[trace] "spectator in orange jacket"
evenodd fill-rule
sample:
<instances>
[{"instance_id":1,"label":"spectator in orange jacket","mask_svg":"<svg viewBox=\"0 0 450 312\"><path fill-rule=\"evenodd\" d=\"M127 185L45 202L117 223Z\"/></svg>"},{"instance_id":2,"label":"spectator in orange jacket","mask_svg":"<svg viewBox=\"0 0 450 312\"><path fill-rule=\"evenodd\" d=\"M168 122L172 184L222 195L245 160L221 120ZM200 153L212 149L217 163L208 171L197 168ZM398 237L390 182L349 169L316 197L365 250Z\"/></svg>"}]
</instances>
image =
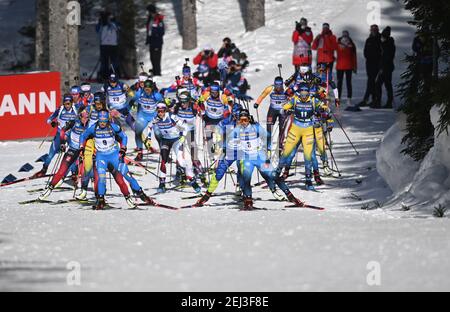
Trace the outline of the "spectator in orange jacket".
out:
<instances>
[{"instance_id":1,"label":"spectator in orange jacket","mask_svg":"<svg viewBox=\"0 0 450 312\"><path fill-rule=\"evenodd\" d=\"M327 23L322 24L322 31L314 40L312 44L312 50L317 50L317 64L322 63L326 63L329 75L329 80L332 81L332 72L335 59L334 53L337 49L337 40L335 36L330 29L330 25Z\"/></svg>"},{"instance_id":2,"label":"spectator in orange jacket","mask_svg":"<svg viewBox=\"0 0 450 312\"><path fill-rule=\"evenodd\" d=\"M292 35L292 42L294 43L293 56L293 64L297 72L301 64L306 64L311 65L312 59L311 44L313 40L313 34L310 27L307 26L307 19L302 17L299 23L296 21L296 28Z\"/></svg>"},{"instance_id":3,"label":"spectator in orange jacket","mask_svg":"<svg viewBox=\"0 0 450 312\"><path fill-rule=\"evenodd\" d=\"M344 75L346 79L347 93L347 99L348 105L351 105L352 91L352 72L357 73L357 60L356 47L350 36L348 31L344 30L342 33L342 37L338 38L337 55L337 62L336 66L337 74L337 81L338 93L342 98L342 90Z\"/></svg>"}]
</instances>

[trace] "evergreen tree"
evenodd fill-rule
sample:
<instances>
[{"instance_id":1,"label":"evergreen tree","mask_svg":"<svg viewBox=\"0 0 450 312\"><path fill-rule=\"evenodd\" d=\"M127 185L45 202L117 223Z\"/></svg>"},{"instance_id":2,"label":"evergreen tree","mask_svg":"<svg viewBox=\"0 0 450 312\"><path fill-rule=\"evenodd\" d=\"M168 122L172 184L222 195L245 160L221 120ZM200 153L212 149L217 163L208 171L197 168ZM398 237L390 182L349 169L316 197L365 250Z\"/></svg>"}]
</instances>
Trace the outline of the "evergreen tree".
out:
<instances>
[{"instance_id":1,"label":"evergreen tree","mask_svg":"<svg viewBox=\"0 0 450 312\"><path fill-rule=\"evenodd\" d=\"M409 23L417 27L417 34L423 44L431 51L432 61L431 68L424 65L422 55L418 54L406 56L405 61L409 64L406 72L402 74L402 81L399 85L398 93L404 102L401 110L407 114L407 127L403 142L407 147L401 152L409 155L416 160L422 160L434 143L434 128L430 120L429 112L432 106L436 104L440 106L440 118L438 128L438 133L447 132L450 124L450 70L448 65L450 53L450 21L448 17L450 13L450 2L446 0L404 0L406 9L410 10L415 18ZM445 66L437 66L443 64Z\"/></svg>"}]
</instances>

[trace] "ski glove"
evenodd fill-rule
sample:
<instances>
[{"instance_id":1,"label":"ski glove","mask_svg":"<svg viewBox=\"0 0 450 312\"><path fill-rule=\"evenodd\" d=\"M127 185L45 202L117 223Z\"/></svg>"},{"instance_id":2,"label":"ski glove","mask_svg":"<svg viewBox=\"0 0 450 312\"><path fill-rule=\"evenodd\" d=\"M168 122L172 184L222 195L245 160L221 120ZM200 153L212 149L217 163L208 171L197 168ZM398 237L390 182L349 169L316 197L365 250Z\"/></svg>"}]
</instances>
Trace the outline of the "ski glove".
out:
<instances>
[{"instance_id":1,"label":"ski glove","mask_svg":"<svg viewBox=\"0 0 450 312\"><path fill-rule=\"evenodd\" d=\"M179 140L180 145L181 144L184 144L185 140L186 140L185 137L186 136L181 136Z\"/></svg>"},{"instance_id":2,"label":"ski glove","mask_svg":"<svg viewBox=\"0 0 450 312\"><path fill-rule=\"evenodd\" d=\"M340 107L340 99L336 98L335 101L335 105L336 107Z\"/></svg>"},{"instance_id":3,"label":"ski glove","mask_svg":"<svg viewBox=\"0 0 450 312\"><path fill-rule=\"evenodd\" d=\"M259 107L258 103L254 103L254 108L257 109L258 109L258 105Z\"/></svg>"},{"instance_id":4,"label":"ski glove","mask_svg":"<svg viewBox=\"0 0 450 312\"><path fill-rule=\"evenodd\" d=\"M66 145L65 144L61 144L60 147L60 151L64 153L66 150Z\"/></svg>"},{"instance_id":5,"label":"ski glove","mask_svg":"<svg viewBox=\"0 0 450 312\"><path fill-rule=\"evenodd\" d=\"M59 123L55 120L54 120L52 121L51 122L51 127L55 128L58 124Z\"/></svg>"},{"instance_id":6,"label":"ski glove","mask_svg":"<svg viewBox=\"0 0 450 312\"><path fill-rule=\"evenodd\" d=\"M127 148L128 147L124 146L120 148L119 155L120 159L123 159L124 158L126 154Z\"/></svg>"}]
</instances>

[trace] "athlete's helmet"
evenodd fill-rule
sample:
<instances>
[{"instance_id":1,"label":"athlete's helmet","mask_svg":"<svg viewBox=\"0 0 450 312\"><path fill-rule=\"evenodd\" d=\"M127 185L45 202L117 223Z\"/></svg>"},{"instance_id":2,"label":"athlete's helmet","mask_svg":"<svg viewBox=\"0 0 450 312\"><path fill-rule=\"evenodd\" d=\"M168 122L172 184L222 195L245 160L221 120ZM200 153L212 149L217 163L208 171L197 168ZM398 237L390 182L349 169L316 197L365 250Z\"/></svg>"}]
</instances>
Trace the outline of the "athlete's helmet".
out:
<instances>
[{"instance_id":1,"label":"athlete's helmet","mask_svg":"<svg viewBox=\"0 0 450 312\"><path fill-rule=\"evenodd\" d=\"M236 103L236 104L233 105L232 112L232 116L236 119L238 119L240 116L240 112L242 109L242 105Z\"/></svg>"},{"instance_id":2,"label":"athlete's helmet","mask_svg":"<svg viewBox=\"0 0 450 312\"><path fill-rule=\"evenodd\" d=\"M306 83L302 83L297 86L296 93L301 99L305 99L309 97L310 93L310 89L308 85Z\"/></svg>"},{"instance_id":3,"label":"athlete's helmet","mask_svg":"<svg viewBox=\"0 0 450 312\"><path fill-rule=\"evenodd\" d=\"M72 86L70 90L70 92L73 96L74 95L81 93L81 90L79 86L75 85L76 86Z\"/></svg>"},{"instance_id":4,"label":"athlete's helmet","mask_svg":"<svg viewBox=\"0 0 450 312\"><path fill-rule=\"evenodd\" d=\"M178 99L179 97L180 102L185 103L189 102L189 101L191 97L189 91L185 90L183 91L178 94Z\"/></svg>"},{"instance_id":5,"label":"athlete's helmet","mask_svg":"<svg viewBox=\"0 0 450 312\"><path fill-rule=\"evenodd\" d=\"M184 67L183 65L182 72L183 76L190 76L191 74L191 69L190 67L185 65Z\"/></svg>"},{"instance_id":6,"label":"athlete's helmet","mask_svg":"<svg viewBox=\"0 0 450 312\"><path fill-rule=\"evenodd\" d=\"M157 106L157 110L162 109L166 110L167 109L167 105L164 103L158 103Z\"/></svg>"},{"instance_id":7,"label":"athlete's helmet","mask_svg":"<svg viewBox=\"0 0 450 312\"><path fill-rule=\"evenodd\" d=\"M82 92L86 93L91 91L91 84L87 82L83 82L85 83L82 83L80 88Z\"/></svg>"},{"instance_id":8,"label":"athlete's helmet","mask_svg":"<svg viewBox=\"0 0 450 312\"><path fill-rule=\"evenodd\" d=\"M274 87L277 88L282 88L283 86L283 82L284 84L283 78L279 76L277 76L274 80Z\"/></svg>"},{"instance_id":9,"label":"athlete's helmet","mask_svg":"<svg viewBox=\"0 0 450 312\"><path fill-rule=\"evenodd\" d=\"M67 93L65 95L64 93L63 99L63 103L69 102L71 103L73 102L73 98L71 94Z\"/></svg>"},{"instance_id":10,"label":"athlete's helmet","mask_svg":"<svg viewBox=\"0 0 450 312\"><path fill-rule=\"evenodd\" d=\"M138 78L139 82L143 82L147 80L149 76L148 75L146 72L140 72Z\"/></svg>"},{"instance_id":11,"label":"athlete's helmet","mask_svg":"<svg viewBox=\"0 0 450 312\"><path fill-rule=\"evenodd\" d=\"M105 96L103 92L96 92L94 95L94 102L104 102L105 98Z\"/></svg>"},{"instance_id":12,"label":"athlete's helmet","mask_svg":"<svg viewBox=\"0 0 450 312\"><path fill-rule=\"evenodd\" d=\"M149 88L153 89L154 88L154 84L152 80L148 79L146 80L145 80L144 84L144 88Z\"/></svg>"},{"instance_id":13,"label":"athlete's helmet","mask_svg":"<svg viewBox=\"0 0 450 312\"><path fill-rule=\"evenodd\" d=\"M98 121L101 122L109 122L110 116L108 111L106 110L101 110L98 114Z\"/></svg>"},{"instance_id":14,"label":"athlete's helmet","mask_svg":"<svg viewBox=\"0 0 450 312\"><path fill-rule=\"evenodd\" d=\"M307 64L302 64L299 69L299 71L301 74L305 74L309 72L310 70L310 66Z\"/></svg>"},{"instance_id":15,"label":"athlete's helmet","mask_svg":"<svg viewBox=\"0 0 450 312\"><path fill-rule=\"evenodd\" d=\"M115 74L111 74L109 77L109 82L113 83L117 83L118 82L118 78Z\"/></svg>"}]
</instances>

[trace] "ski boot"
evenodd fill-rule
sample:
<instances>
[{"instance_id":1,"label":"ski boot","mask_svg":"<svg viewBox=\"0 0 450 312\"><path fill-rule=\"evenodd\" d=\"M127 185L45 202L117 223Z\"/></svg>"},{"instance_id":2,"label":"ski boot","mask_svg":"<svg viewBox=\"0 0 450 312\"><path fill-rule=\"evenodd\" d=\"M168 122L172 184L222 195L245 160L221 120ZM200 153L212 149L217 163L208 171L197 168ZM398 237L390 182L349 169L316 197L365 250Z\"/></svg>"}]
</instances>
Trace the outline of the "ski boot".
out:
<instances>
[{"instance_id":1,"label":"ski boot","mask_svg":"<svg viewBox=\"0 0 450 312\"><path fill-rule=\"evenodd\" d=\"M48 185L42 194L39 195L38 200L44 200L49 197L52 192L54 188L52 185Z\"/></svg>"},{"instance_id":2,"label":"ski boot","mask_svg":"<svg viewBox=\"0 0 450 312\"><path fill-rule=\"evenodd\" d=\"M270 191L272 192L272 194L275 199L279 201L283 201L285 200L285 196L281 193L276 190L278 189L274 189Z\"/></svg>"},{"instance_id":3,"label":"ski boot","mask_svg":"<svg viewBox=\"0 0 450 312\"><path fill-rule=\"evenodd\" d=\"M317 185L319 186L324 184L323 180L321 178L318 170L314 170L313 173L314 179Z\"/></svg>"},{"instance_id":4,"label":"ski boot","mask_svg":"<svg viewBox=\"0 0 450 312\"><path fill-rule=\"evenodd\" d=\"M312 183L311 178L312 177L308 176L307 175L305 184L306 190L315 191L315 189Z\"/></svg>"},{"instance_id":5,"label":"ski boot","mask_svg":"<svg viewBox=\"0 0 450 312\"><path fill-rule=\"evenodd\" d=\"M197 183L195 180L196 179L192 179L189 181L189 185L193 187L194 191L198 194L201 192L201 188Z\"/></svg>"},{"instance_id":6,"label":"ski boot","mask_svg":"<svg viewBox=\"0 0 450 312\"><path fill-rule=\"evenodd\" d=\"M165 181L164 179L160 179L160 183L157 190L157 193L165 193L166 191Z\"/></svg>"},{"instance_id":7,"label":"ski boot","mask_svg":"<svg viewBox=\"0 0 450 312\"><path fill-rule=\"evenodd\" d=\"M59 181L58 182L55 186L54 188L58 188L64 183L64 179L62 179Z\"/></svg>"},{"instance_id":8,"label":"ski boot","mask_svg":"<svg viewBox=\"0 0 450 312\"><path fill-rule=\"evenodd\" d=\"M242 190L240 187L240 186L238 186L236 187L235 196L240 197L244 196L243 195Z\"/></svg>"},{"instance_id":9,"label":"ski boot","mask_svg":"<svg viewBox=\"0 0 450 312\"><path fill-rule=\"evenodd\" d=\"M137 156L133 159L136 161L142 161L143 159L143 149L138 149L137 152Z\"/></svg>"},{"instance_id":10,"label":"ski boot","mask_svg":"<svg viewBox=\"0 0 450 312\"><path fill-rule=\"evenodd\" d=\"M125 196L124 195L127 204L129 207L129 209L136 209L137 207L136 203L132 200L134 199L129 195Z\"/></svg>"},{"instance_id":11,"label":"ski boot","mask_svg":"<svg viewBox=\"0 0 450 312\"><path fill-rule=\"evenodd\" d=\"M75 199L82 201L86 200L87 198L87 190L85 189L81 189L81 191L77 196L76 194Z\"/></svg>"},{"instance_id":12,"label":"ski boot","mask_svg":"<svg viewBox=\"0 0 450 312\"><path fill-rule=\"evenodd\" d=\"M102 210L106 207L106 203L104 197L105 196L98 196L97 199L96 203L94 207L95 210Z\"/></svg>"},{"instance_id":13,"label":"ski boot","mask_svg":"<svg viewBox=\"0 0 450 312\"><path fill-rule=\"evenodd\" d=\"M137 197L139 197L143 202L147 204L154 205L156 204L154 200L147 196L141 188L140 190L135 193Z\"/></svg>"},{"instance_id":14,"label":"ski boot","mask_svg":"<svg viewBox=\"0 0 450 312\"><path fill-rule=\"evenodd\" d=\"M252 197L250 197L244 196L244 205L242 209L240 210L248 211L253 210L253 202Z\"/></svg>"},{"instance_id":15,"label":"ski boot","mask_svg":"<svg viewBox=\"0 0 450 312\"><path fill-rule=\"evenodd\" d=\"M203 194L201 198L196 202L194 206L196 207L200 207L204 205L210 198L212 194L207 191L205 194Z\"/></svg>"},{"instance_id":16,"label":"ski boot","mask_svg":"<svg viewBox=\"0 0 450 312\"><path fill-rule=\"evenodd\" d=\"M332 175L332 171L329 166L328 163L328 161L324 161L323 164L323 175L326 176L330 176Z\"/></svg>"},{"instance_id":17,"label":"ski boot","mask_svg":"<svg viewBox=\"0 0 450 312\"><path fill-rule=\"evenodd\" d=\"M48 166L44 165L41 170L35 173L32 177L35 178L39 178L45 176L47 172Z\"/></svg>"},{"instance_id":18,"label":"ski boot","mask_svg":"<svg viewBox=\"0 0 450 312\"><path fill-rule=\"evenodd\" d=\"M177 163L176 170L176 176L175 174L174 184L177 186L183 186L187 183L187 179L184 168L180 166Z\"/></svg>"},{"instance_id":19,"label":"ski boot","mask_svg":"<svg viewBox=\"0 0 450 312\"><path fill-rule=\"evenodd\" d=\"M304 202L301 201L297 198L290 192L289 193L287 196L288 200L293 203L297 206L299 207L303 207L305 205Z\"/></svg>"}]
</instances>

